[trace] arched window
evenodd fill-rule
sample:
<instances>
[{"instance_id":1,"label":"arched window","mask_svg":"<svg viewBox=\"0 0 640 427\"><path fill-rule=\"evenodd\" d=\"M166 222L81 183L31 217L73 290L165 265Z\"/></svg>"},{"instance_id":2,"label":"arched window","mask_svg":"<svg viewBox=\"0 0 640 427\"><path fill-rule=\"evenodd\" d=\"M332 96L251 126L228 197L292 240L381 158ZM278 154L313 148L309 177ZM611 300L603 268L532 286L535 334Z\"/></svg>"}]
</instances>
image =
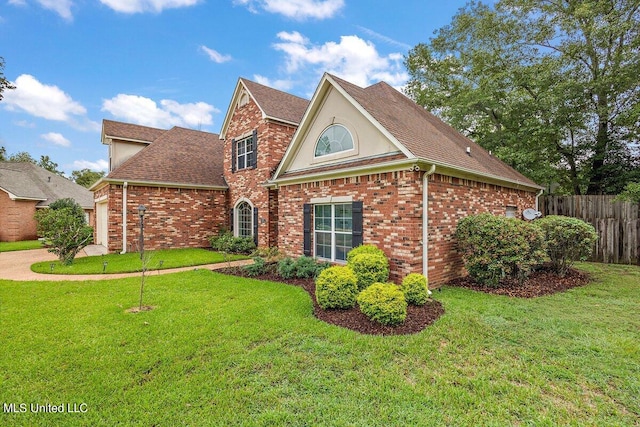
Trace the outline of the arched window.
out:
<instances>
[{"instance_id":1,"label":"arched window","mask_svg":"<svg viewBox=\"0 0 640 427\"><path fill-rule=\"evenodd\" d=\"M236 235L239 237L251 237L253 234L253 209L251 205L246 201L241 201L236 207L236 216L237 220Z\"/></svg>"},{"instance_id":2,"label":"arched window","mask_svg":"<svg viewBox=\"0 0 640 427\"><path fill-rule=\"evenodd\" d=\"M321 135L317 142L315 150L315 157L319 157L353 149L354 145L353 139L351 134L347 128L341 125L336 124L328 127Z\"/></svg>"}]
</instances>

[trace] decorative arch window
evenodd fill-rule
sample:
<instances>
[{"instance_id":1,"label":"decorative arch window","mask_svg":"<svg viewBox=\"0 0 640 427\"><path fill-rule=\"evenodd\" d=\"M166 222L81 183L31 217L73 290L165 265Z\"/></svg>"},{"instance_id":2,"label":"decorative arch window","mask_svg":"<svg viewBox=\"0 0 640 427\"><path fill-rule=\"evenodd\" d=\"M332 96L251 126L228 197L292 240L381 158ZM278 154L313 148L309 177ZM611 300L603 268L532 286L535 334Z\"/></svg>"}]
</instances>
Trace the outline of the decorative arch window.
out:
<instances>
[{"instance_id":1,"label":"decorative arch window","mask_svg":"<svg viewBox=\"0 0 640 427\"><path fill-rule=\"evenodd\" d=\"M253 209L251 205L246 201L241 201L236 207L236 216L237 220L236 235L239 237L253 237Z\"/></svg>"},{"instance_id":2,"label":"decorative arch window","mask_svg":"<svg viewBox=\"0 0 640 427\"><path fill-rule=\"evenodd\" d=\"M315 158L353 149L354 145L353 137L347 128L342 125L334 124L325 129L316 143L315 154Z\"/></svg>"}]
</instances>

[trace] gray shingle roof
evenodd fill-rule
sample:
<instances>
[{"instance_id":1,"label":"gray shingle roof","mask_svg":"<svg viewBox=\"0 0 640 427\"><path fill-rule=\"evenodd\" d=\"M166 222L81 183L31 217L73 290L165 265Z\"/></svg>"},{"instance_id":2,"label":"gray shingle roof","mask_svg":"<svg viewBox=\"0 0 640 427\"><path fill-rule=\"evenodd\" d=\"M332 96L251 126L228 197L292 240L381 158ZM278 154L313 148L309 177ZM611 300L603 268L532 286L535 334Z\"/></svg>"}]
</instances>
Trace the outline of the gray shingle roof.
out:
<instances>
[{"instance_id":1,"label":"gray shingle roof","mask_svg":"<svg viewBox=\"0 0 640 427\"><path fill-rule=\"evenodd\" d=\"M381 82L365 88L360 87L334 76L329 76L341 87L377 121L417 158L484 175L489 175L537 187L537 184L514 169L490 154L476 143L463 135L386 83ZM471 151L467 155L467 146Z\"/></svg>"},{"instance_id":2,"label":"gray shingle roof","mask_svg":"<svg viewBox=\"0 0 640 427\"><path fill-rule=\"evenodd\" d=\"M0 189L20 199L39 200L37 206L44 207L59 199L72 198L85 209L93 209L94 202L92 192L68 179L28 162L0 162Z\"/></svg>"},{"instance_id":3,"label":"gray shingle roof","mask_svg":"<svg viewBox=\"0 0 640 427\"><path fill-rule=\"evenodd\" d=\"M254 100L266 116L295 124L299 124L303 116L310 101L276 89L242 78L239 79L250 93Z\"/></svg>"},{"instance_id":4,"label":"gray shingle roof","mask_svg":"<svg viewBox=\"0 0 640 427\"><path fill-rule=\"evenodd\" d=\"M169 183L185 185L226 187L226 183L223 177L223 143L217 134L175 127L169 130L165 131L147 146L126 161L107 176L105 180Z\"/></svg>"},{"instance_id":5,"label":"gray shingle roof","mask_svg":"<svg viewBox=\"0 0 640 427\"><path fill-rule=\"evenodd\" d=\"M153 141L161 135L166 132L166 130L133 124L109 120L103 119L103 136L114 138L130 140L144 141L149 143Z\"/></svg>"}]
</instances>

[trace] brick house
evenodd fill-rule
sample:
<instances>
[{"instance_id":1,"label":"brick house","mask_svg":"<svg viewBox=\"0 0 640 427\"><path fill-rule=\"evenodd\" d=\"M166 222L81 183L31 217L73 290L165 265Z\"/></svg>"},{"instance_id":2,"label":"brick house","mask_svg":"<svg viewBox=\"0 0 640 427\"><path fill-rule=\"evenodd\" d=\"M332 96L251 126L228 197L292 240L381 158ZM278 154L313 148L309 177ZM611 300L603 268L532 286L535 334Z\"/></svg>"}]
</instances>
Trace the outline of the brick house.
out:
<instances>
[{"instance_id":1,"label":"brick house","mask_svg":"<svg viewBox=\"0 0 640 427\"><path fill-rule=\"evenodd\" d=\"M222 175L223 163L223 145L218 135L176 127L169 130L164 130L104 120L102 132L102 142L109 146L110 173L90 187L94 194L96 221L94 242L106 247L109 252L129 252L138 250L139 227L138 206L143 204L149 212L145 220L145 241L148 248L208 247L208 238L227 223L227 186Z\"/></svg>"},{"instance_id":2,"label":"brick house","mask_svg":"<svg viewBox=\"0 0 640 427\"><path fill-rule=\"evenodd\" d=\"M187 166L185 170L207 179L210 203L194 197L175 206L163 206L156 215L165 219L155 224L154 234L147 237L152 246L205 246L205 236L227 227L239 236L252 236L261 247L277 246L282 252L294 256L307 255L339 263L344 260L349 249L360 244L374 244L384 250L390 260L392 280L397 281L410 272L422 272L428 275L431 284L437 285L464 273L461 260L455 249L453 235L458 219L470 214L491 212L497 215L519 216L525 208L534 207L542 188L496 158L384 82L362 88L325 73L310 101L243 79L238 80L219 135L207 134L208 145L182 140L152 159L144 153L169 137L163 134L112 172L96 186L96 200L111 200L111 195L104 195L105 182L114 187L114 215L121 215L118 205L127 177L129 191L126 206L132 216L139 203L155 206L176 198L175 192L155 192L155 198L132 196L132 192L153 193L149 190L137 190L141 183L154 181L148 174L161 168L164 154ZM194 237L167 228L163 225L202 205L211 218L192 229ZM180 144L190 144L183 160L177 160ZM180 129L185 138L202 133ZM118 241L124 241L118 231L108 231ZM209 170L200 169L196 162L207 163ZM187 192L187 181L181 178L183 193ZM190 226L199 214L191 212Z\"/></svg>"},{"instance_id":3,"label":"brick house","mask_svg":"<svg viewBox=\"0 0 640 427\"><path fill-rule=\"evenodd\" d=\"M92 193L87 189L68 179L28 162L9 162L1 161L0 166L0 241L12 242L26 240L32 240L37 238L37 224L34 218L35 213L39 209L47 208L50 204L60 199L72 198L84 209L88 225L93 223L94 206Z\"/></svg>"}]
</instances>

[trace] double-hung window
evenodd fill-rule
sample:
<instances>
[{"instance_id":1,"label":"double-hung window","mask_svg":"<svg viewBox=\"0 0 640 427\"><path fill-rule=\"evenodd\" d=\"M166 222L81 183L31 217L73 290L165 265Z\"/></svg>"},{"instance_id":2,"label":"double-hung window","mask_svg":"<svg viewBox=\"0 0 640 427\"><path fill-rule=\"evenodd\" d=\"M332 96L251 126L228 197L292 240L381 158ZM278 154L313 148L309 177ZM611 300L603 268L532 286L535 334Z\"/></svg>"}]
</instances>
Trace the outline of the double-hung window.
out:
<instances>
[{"instance_id":1,"label":"double-hung window","mask_svg":"<svg viewBox=\"0 0 640 427\"><path fill-rule=\"evenodd\" d=\"M254 140L253 136L249 136L251 137L244 138L235 142L236 146L235 148L236 156L236 169L239 170L247 168L252 166L252 161L255 148L254 145Z\"/></svg>"},{"instance_id":2,"label":"double-hung window","mask_svg":"<svg viewBox=\"0 0 640 427\"><path fill-rule=\"evenodd\" d=\"M314 231L315 253L316 257L332 261L345 261L347 253L353 246L352 236L353 226L352 203L344 204L320 204L314 206Z\"/></svg>"}]
</instances>

